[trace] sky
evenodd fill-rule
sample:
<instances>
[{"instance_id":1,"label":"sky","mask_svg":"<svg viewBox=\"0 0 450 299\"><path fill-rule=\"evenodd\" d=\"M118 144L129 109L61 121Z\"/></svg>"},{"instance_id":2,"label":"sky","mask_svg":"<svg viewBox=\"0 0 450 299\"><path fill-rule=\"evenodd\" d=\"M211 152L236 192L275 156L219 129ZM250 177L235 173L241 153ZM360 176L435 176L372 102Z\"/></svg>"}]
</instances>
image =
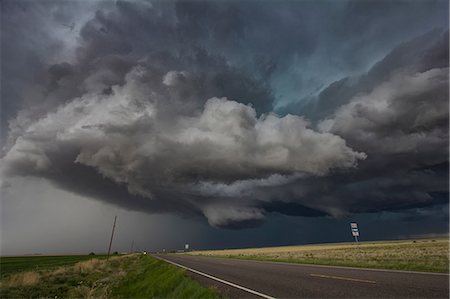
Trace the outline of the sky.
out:
<instances>
[{"instance_id":1,"label":"sky","mask_svg":"<svg viewBox=\"0 0 450 299\"><path fill-rule=\"evenodd\" d=\"M181 249L188 242L193 249L230 248L352 241L349 222L358 221L362 241L449 235L449 32L448 1L80 1L7 1L1 1L1 237L1 254L105 252L108 244L114 215L118 216L113 250L129 251L132 241L141 250Z\"/></svg>"}]
</instances>

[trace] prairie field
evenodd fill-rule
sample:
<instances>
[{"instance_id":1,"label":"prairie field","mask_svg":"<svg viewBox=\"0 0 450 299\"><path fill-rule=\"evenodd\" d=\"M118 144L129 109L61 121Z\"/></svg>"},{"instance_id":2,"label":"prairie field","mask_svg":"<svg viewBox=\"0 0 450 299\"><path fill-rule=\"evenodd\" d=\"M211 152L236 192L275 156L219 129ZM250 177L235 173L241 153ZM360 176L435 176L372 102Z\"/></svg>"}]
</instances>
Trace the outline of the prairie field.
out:
<instances>
[{"instance_id":1,"label":"prairie field","mask_svg":"<svg viewBox=\"0 0 450 299\"><path fill-rule=\"evenodd\" d=\"M442 272L449 272L449 239L440 238L438 239L426 239L391 241L362 242L358 243L340 243L274 247L218 250L200 251L194 251L187 254L197 255L256 260L311 264L332 265L357 267L378 268L417 271Z\"/></svg>"},{"instance_id":2,"label":"prairie field","mask_svg":"<svg viewBox=\"0 0 450 299\"><path fill-rule=\"evenodd\" d=\"M2 257L0 259L0 268L2 276L17 272L21 272L25 271L57 268L62 266L66 266L73 265L79 262L95 258L96 259L101 259L106 258L106 255L70 255L68 256L24 256Z\"/></svg>"},{"instance_id":3,"label":"prairie field","mask_svg":"<svg viewBox=\"0 0 450 299\"><path fill-rule=\"evenodd\" d=\"M58 267L42 267L38 269L22 271L11 271L7 274L2 274L0 286L0 298L220 298L219 294L213 289L203 287L186 275L185 271L147 255L133 254L134 255L113 256L109 260L92 257L75 263ZM34 258L37 264L41 263L40 257L26 257L28 264L33 264ZM67 260L72 262L75 258L67 256Z\"/></svg>"}]
</instances>

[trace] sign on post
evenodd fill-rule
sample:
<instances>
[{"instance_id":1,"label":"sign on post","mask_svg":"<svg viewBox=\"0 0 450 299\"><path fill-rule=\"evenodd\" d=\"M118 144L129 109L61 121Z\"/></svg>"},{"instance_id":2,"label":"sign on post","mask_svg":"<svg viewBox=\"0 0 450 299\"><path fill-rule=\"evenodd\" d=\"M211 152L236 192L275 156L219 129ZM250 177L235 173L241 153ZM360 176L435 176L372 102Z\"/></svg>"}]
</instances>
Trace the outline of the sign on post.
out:
<instances>
[{"instance_id":1,"label":"sign on post","mask_svg":"<svg viewBox=\"0 0 450 299\"><path fill-rule=\"evenodd\" d=\"M351 228L352 236L354 236L356 242L358 242L359 232L358 227L356 222L351 222L350 224Z\"/></svg>"},{"instance_id":2,"label":"sign on post","mask_svg":"<svg viewBox=\"0 0 450 299\"><path fill-rule=\"evenodd\" d=\"M189 244L185 244L185 251L188 251L189 249Z\"/></svg>"}]
</instances>

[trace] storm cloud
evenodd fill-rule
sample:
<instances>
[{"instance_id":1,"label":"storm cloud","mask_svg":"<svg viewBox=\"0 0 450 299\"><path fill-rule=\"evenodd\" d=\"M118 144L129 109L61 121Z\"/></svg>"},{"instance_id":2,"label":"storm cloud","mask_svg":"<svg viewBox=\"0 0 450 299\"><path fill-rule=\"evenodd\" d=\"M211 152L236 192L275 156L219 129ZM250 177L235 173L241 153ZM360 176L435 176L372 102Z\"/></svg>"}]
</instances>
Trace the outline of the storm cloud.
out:
<instances>
[{"instance_id":1,"label":"storm cloud","mask_svg":"<svg viewBox=\"0 0 450 299\"><path fill-rule=\"evenodd\" d=\"M8 34L2 34L2 42L9 42L2 53L11 82L2 89L2 125L3 129L2 180L19 176L44 178L59 188L130 209L152 213L169 212L184 215L203 215L212 226L234 228L258 225L272 212L311 217L329 215L337 217L357 213L388 211L439 205L448 202L448 32L427 19L420 19L407 31L396 31L391 35L380 35L386 26L406 22L404 14L398 15L406 3L393 4L384 22L379 20L375 2L365 6L354 2L317 4L307 2L257 5L253 2L168 2L118 1L92 4L96 11L89 14L78 4L4 4L5 10L23 17L24 26L13 30L13 20L6 19ZM48 29L56 35L45 37L56 43L53 49L40 48L30 62L26 72L21 72L4 55L12 57L14 46L21 48L25 57L35 41L12 42L14 34L37 23L70 25L72 20L67 12L68 6L73 6L84 14L72 27L69 38L63 37L58 29ZM357 22L372 24L363 39L358 38L362 29L343 17L358 14ZM317 17L335 11L339 12L326 21L321 35L316 33ZM331 58L334 54L342 65L318 62L318 56ZM51 7L53 23L41 19L45 5ZM26 22L21 10L32 8L37 16ZM370 38L383 40L378 47L363 48ZM54 58L51 53L60 53L62 48L71 54ZM362 49L349 56L349 48L358 46ZM429 10L431 15L440 7L437 1ZM408 7L412 12L423 7L415 3ZM325 53L332 46L337 53ZM316 69L323 68L323 77Z\"/></svg>"},{"instance_id":2,"label":"storm cloud","mask_svg":"<svg viewBox=\"0 0 450 299\"><path fill-rule=\"evenodd\" d=\"M203 183L232 183L239 180L262 179L273 174L291 175L301 173L320 176L325 175L333 169L355 167L358 160L365 158L365 154L353 151L340 136L313 131L302 117L291 115L280 117L272 114L258 116L253 107L223 98L209 98L200 110L187 114L188 108L180 111L176 108L184 99L175 98L171 102L170 92L176 88L182 74L169 73L160 78L160 86L156 87L147 84L151 76L144 67L135 67L126 77L124 86L112 86L110 94L87 94L71 101L27 127L15 141L2 161L5 175L32 175L51 178L57 182L72 179L64 174L72 171L65 168L73 162L95 169L99 175L127 188L130 194L146 198L154 204L176 195L177 200L188 202L203 212L213 224L218 223L222 212L211 212L211 203L216 201L214 197L207 197L197 185ZM260 217L261 212L245 204L241 207L220 207L226 218L246 219L252 216ZM81 187L85 189L96 189L88 179ZM155 93L160 88L163 94ZM80 181L86 176L80 174Z\"/></svg>"}]
</instances>

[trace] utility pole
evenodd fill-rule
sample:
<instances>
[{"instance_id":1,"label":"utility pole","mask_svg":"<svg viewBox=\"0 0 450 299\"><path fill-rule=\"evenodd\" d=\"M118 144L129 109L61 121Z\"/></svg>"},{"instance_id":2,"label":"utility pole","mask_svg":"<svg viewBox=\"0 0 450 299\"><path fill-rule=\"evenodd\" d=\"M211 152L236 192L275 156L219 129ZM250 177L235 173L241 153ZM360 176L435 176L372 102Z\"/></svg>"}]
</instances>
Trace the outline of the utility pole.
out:
<instances>
[{"instance_id":1,"label":"utility pole","mask_svg":"<svg viewBox=\"0 0 450 299\"><path fill-rule=\"evenodd\" d=\"M134 240L132 240L130 251L130 253L133 253Z\"/></svg>"},{"instance_id":2,"label":"utility pole","mask_svg":"<svg viewBox=\"0 0 450 299\"><path fill-rule=\"evenodd\" d=\"M115 228L117 216L117 214L114 219L112 231L109 245L107 257L107 261L109 258L112 244Z\"/></svg>"}]
</instances>

